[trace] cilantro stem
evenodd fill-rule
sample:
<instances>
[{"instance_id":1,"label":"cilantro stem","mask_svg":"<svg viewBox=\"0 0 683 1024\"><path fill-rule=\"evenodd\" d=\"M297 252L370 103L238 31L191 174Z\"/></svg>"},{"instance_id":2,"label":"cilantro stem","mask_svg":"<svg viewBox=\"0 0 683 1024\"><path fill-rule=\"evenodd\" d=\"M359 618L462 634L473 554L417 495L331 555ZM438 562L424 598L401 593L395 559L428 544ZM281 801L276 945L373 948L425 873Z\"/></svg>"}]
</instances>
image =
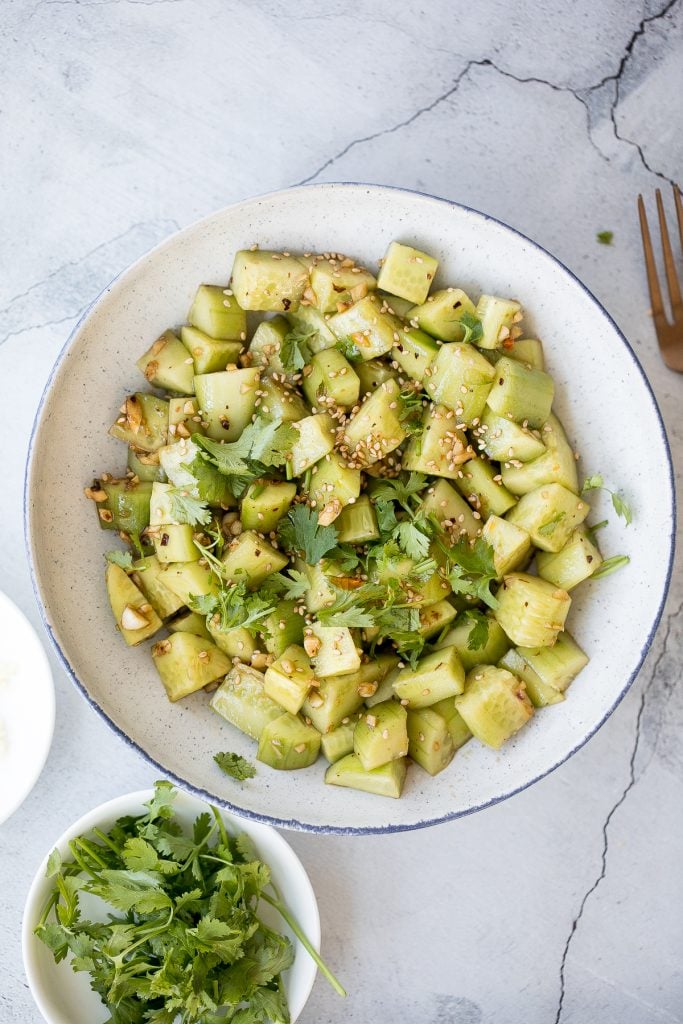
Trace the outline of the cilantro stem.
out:
<instances>
[{"instance_id":1,"label":"cilantro stem","mask_svg":"<svg viewBox=\"0 0 683 1024\"><path fill-rule=\"evenodd\" d=\"M93 849L90 843L81 837L78 837L75 841L81 849L89 855L101 868L106 869L108 866Z\"/></svg>"},{"instance_id":2,"label":"cilantro stem","mask_svg":"<svg viewBox=\"0 0 683 1024\"><path fill-rule=\"evenodd\" d=\"M83 872L87 874L92 878L97 880L100 876L90 868L80 855L75 840L69 841L69 846L72 856Z\"/></svg>"},{"instance_id":3,"label":"cilantro stem","mask_svg":"<svg viewBox=\"0 0 683 1024\"><path fill-rule=\"evenodd\" d=\"M94 835L103 843L107 846L115 853L120 856L121 852L120 848L103 832L98 828L94 828L93 831Z\"/></svg>"},{"instance_id":4,"label":"cilantro stem","mask_svg":"<svg viewBox=\"0 0 683 1024\"><path fill-rule=\"evenodd\" d=\"M35 930L39 929L45 925L48 917L52 909L59 902L59 891L54 890L47 901L44 908Z\"/></svg>"},{"instance_id":5,"label":"cilantro stem","mask_svg":"<svg viewBox=\"0 0 683 1024\"><path fill-rule=\"evenodd\" d=\"M273 886L278 898L274 898L262 891L260 897L279 912L294 934L307 951L331 986L338 995L345 997L347 993L339 981L324 962L291 913L281 899L274 886Z\"/></svg>"},{"instance_id":6,"label":"cilantro stem","mask_svg":"<svg viewBox=\"0 0 683 1024\"><path fill-rule=\"evenodd\" d=\"M219 810L213 805L209 805L219 829L222 844L226 847L229 845L229 838Z\"/></svg>"}]
</instances>

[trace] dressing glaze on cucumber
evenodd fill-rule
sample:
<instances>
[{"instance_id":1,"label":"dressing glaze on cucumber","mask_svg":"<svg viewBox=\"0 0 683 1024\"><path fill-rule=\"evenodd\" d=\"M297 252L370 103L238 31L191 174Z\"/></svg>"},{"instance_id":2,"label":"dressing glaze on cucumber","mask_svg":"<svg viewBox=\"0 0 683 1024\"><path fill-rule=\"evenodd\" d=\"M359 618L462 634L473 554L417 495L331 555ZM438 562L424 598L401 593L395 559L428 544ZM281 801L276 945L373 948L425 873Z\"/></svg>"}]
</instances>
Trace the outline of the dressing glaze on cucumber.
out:
<instances>
[{"instance_id":1,"label":"dressing glaze on cucumber","mask_svg":"<svg viewBox=\"0 0 683 1024\"><path fill-rule=\"evenodd\" d=\"M588 658L565 628L573 590L603 564L579 489L575 455L552 408L555 390L539 340L523 336L521 304L514 299L482 294L476 302L459 287L432 288L439 260L406 244L392 241L376 275L339 253L309 254L247 250L237 252L228 285L201 284L184 325L164 332L136 363L151 389L125 396L109 433L128 445L126 471L103 475L86 490L104 530L116 531L130 551L109 552L105 582L117 627L128 646L154 638L151 654L167 698L174 702L204 689L216 714L254 740L257 759L276 770L309 769L322 753L329 764L324 782L396 798L401 795L409 764L436 776L472 737L497 750L541 708L559 703Z\"/></svg>"}]
</instances>

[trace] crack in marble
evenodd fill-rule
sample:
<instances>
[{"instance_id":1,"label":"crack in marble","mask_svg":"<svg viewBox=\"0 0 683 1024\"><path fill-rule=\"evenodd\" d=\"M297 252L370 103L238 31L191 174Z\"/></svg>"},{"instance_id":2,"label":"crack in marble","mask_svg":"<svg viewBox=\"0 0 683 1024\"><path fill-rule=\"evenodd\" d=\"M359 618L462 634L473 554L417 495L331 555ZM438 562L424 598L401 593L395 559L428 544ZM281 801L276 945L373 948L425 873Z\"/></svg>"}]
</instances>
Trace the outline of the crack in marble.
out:
<instances>
[{"instance_id":1,"label":"crack in marble","mask_svg":"<svg viewBox=\"0 0 683 1024\"><path fill-rule=\"evenodd\" d=\"M470 59L458 74L449 88L429 103L418 108L410 116L388 128L353 139L337 153L325 161L316 171L299 181L295 185L308 184L357 146L396 132L412 124L423 115L433 110L456 93L463 81L474 67L490 68L502 76L523 84L536 84L543 85L558 93L572 95L586 110L587 136L589 143L602 159L610 164L611 158L597 144L592 135L592 110L587 97L597 93L610 83L614 83L614 95L610 103L609 116L616 139L635 148L645 170L673 186L674 182L663 173L649 165L642 147L638 142L620 134L616 119L616 109L619 103L621 78L630 60L637 40L643 36L649 25L667 16L680 0L667 0L666 4L656 13L643 18L634 30L625 48L616 70L593 85L583 88L561 85L535 76L521 77L501 67L489 58Z\"/></svg>"},{"instance_id":2,"label":"crack in marble","mask_svg":"<svg viewBox=\"0 0 683 1024\"><path fill-rule=\"evenodd\" d=\"M75 268L87 263L95 256L140 229L144 229L156 224L172 227L179 231L179 224L174 220L169 219L161 221L138 221L116 236L100 243L82 256L75 260L66 261L42 279L34 283L24 291L12 297L4 308L0 310L0 321L4 318L11 316L14 307L23 299L27 298L34 292L48 284L71 268ZM60 324L80 316L87 307L87 302L72 313L67 312L60 318L29 324L20 324L6 332L0 339L0 346L12 337L24 333L29 330Z\"/></svg>"},{"instance_id":3,"label":"crack in marble","mask_svg":"<svg viewBox=\"0 0 683 1024\"><path fill-rule=\"evenodd\" d=\"M635 764L640 745L642 721L649 693L657 676L661 663L667 652L669 640L674 621L683 613L683 599L676 608L667 615L661 649L655 660L650 676L642 691L635 724L635 737L629 761L629 775L627 785L608 813L602 827L603 842L600 871L596 879L586 891L580 902L578 911L572 922L569 934L566 940L560 964L560 991L554 1024L560 1024L566 991L565 973L567 960L571 945L588 902L606 876L609 845L609 837L608 832L611 821L618 810L624 803L631 791L642 776L644 769L636 775Z\"/></svg>"}]
</instances>

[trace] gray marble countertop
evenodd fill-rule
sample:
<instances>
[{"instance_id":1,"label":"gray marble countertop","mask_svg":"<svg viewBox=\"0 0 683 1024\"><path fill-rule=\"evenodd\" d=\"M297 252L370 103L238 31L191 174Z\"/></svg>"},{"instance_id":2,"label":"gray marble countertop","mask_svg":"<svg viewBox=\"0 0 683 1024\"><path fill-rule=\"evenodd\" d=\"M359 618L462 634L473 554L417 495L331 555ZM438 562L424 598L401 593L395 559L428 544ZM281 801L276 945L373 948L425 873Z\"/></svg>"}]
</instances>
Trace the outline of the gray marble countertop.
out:
<instances>
[{"instance_id":1,"label":"gray marble countertop","mask_svg":"<svg viewBox=\"0 0 683 1024\"><path fill-rule=\"evenodd\" d=\"M24 551L21 521L23 465L34 412L51 366L79 314L118 271L174 230L231 201L293 183L344 179L399 184L455 199L501 218L553 251L596 292L629 338L656 391L680 471L683 457L683 379L665 370L657 354L641 257L634 198L680 178L683 161L683 2L533 0L433 0L423 6L386 0L354 5L326 0L4 0L2 16L6 48L0 74L3 132L0 181L4 243L0 303L0 359L3 485L0 491L2 587L38 625ZM683 816L683 689L683 585L678 570L656 640L638 680L601 732L566 765L519 797L467 819L413 834L368 838L288 836L308 868L320 899L325 953L351 991L344 1003L318 980L302 1023L540 1024L594 1021L645 1024L683 1020ZM59 704L55 740L45 773L24 806L0 830L0 1022L30 1024L40 1019L24 981L19 936L25 889L47 844L70 822L103 799L149 784L156 774L90 711L53 658ZM612 247L596 244L598 230L614 231Z\"/></svg>"}]
</instances>

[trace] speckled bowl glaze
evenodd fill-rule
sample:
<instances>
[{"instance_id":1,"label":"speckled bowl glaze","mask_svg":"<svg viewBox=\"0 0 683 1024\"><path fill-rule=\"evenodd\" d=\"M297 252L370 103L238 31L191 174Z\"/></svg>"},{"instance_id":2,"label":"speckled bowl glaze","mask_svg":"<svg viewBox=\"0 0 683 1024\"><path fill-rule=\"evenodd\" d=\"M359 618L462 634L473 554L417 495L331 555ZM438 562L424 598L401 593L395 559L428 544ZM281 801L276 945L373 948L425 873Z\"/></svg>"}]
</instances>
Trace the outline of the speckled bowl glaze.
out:
<instances>
[{"instance_id":1,"label":"speckled bowl glaze","mask_svg":"<svg viewBox=\"0 0 683 1024\"><path fill-rule=\"evenodd\" d=\"M671 462L663 425L652 391L628 343L604 309L568 270L535 243L490 217L456 204L399 189L355 184L323 184L279 192L231 206L171 237L115 280L77 326L58 361L41 403L31 444L26 485L26 535L35 587L47 629L65 668L86 698L122 737L183 787L244 815L289 828L340 833L388 832L421 827L476 811L520 791L562 763L595 732L618 703L637 674L659 621L671 571L675 517ZM576 591L568 625L592 660L572 686L566 702L543 711L498 754L471 741L435 780L416 767L410 772L403 798L397 802L322 784L323 763L296 773L279 773L261 765L256 778L241 785L221 775L211 755L227 748L253 758L255 745L211 712L203 692L172 706L166 699L147 648L126 649L114 628L103 582L103 554L111 545L111 535L101 532L82 488L101 472L125 467L124 449L106 433L125 393L142 385L133 361L165 327L183 321L198 283L228 281L234 251L257 243L263 248L348 252L372 266L393 238L409 242L440 258L437 283L455 283L475 295L486 291L519 298L525 307L529 332L543 339L557 390L556 409L582 457L582 473L599 473L628 492L635 518L628 529L612 512L605 496L596 496L593 519L609 516L610 524L599 536L606 554L629 553L629 568Z\"/></svg>"},{"instance_id":2,"label":"speckled bowl glaze","mask_svg":"<svg viewBox=\"0 0 683 1024\"><path fill-rule=\"evenodd\" d=\"M145 803L154 795L150 789L119 796L91 810L73 824L48 848L32 882L26 901L22 926L22 952L29 988L44 1019L50 1024L99 1024L109 1017L98 995L90 987L87 972L73 972L68 959L56 965L51 952L34 934L34 929L41 916L54 882L46 877L47 859L52 849L57 848L65 859L69 858L69 841L98 827L108 829L122 816L145 814ZM223 818L228 829L233 835L244 831L250 837L261 860L270 866L272 880L287 906L316 950L320 949L320 921L316 897L305 869L288 843L273 828L253 822L245 822L226 813ZM289 937L294 946L294 963L283 975L292 1022L298 1019L309 997L317 972L316 964L274 908L262 904L259 911L266 924ZM174 807L178 818L186 829L190 828L197 816L209 810L204 802L187 793L178 793ZM85 914L93 914L93 920L107 920L102 902L86 895L84 899Z\"/></svg>"}]
</instances>

